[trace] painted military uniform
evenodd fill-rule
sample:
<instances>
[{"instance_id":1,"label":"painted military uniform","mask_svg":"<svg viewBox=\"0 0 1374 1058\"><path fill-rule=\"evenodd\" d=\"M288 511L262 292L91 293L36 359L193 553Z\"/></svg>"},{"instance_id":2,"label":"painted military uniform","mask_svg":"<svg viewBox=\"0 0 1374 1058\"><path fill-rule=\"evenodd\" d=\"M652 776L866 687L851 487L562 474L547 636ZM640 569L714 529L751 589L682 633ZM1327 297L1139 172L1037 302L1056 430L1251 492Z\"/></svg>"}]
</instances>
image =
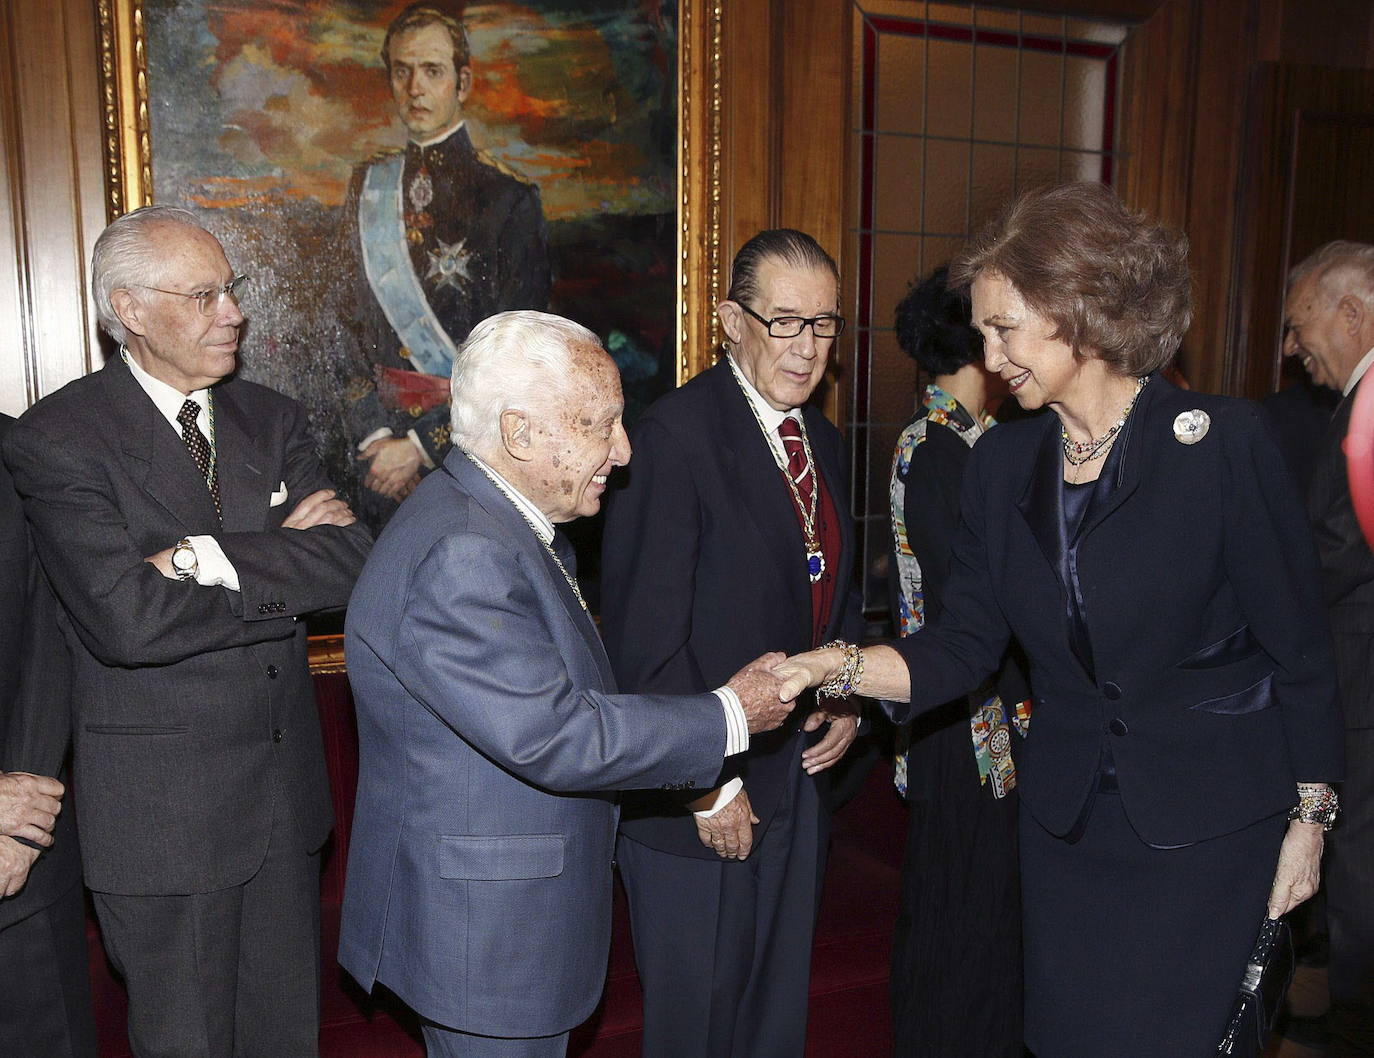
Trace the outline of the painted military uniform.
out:
<instances>
[{"instance_id":1,"label":"painted military uniform","mask_svg":"<svg viewBox=\"0 0 1374 1058\"><path fill-rule=\"evenodd\" d=\"M386 427L399 437L413 431L436 467L449 450L448 380L455 351L475 324L498 311L547 308L551 279L546 233L538 189L476 151L462 125L441 142L381 154L354 169L345 209L342 249L350 268L351 308L342 315L359 342L361 360L347 392L348 426L356 444Z\"/></svg>"}]
</instances>

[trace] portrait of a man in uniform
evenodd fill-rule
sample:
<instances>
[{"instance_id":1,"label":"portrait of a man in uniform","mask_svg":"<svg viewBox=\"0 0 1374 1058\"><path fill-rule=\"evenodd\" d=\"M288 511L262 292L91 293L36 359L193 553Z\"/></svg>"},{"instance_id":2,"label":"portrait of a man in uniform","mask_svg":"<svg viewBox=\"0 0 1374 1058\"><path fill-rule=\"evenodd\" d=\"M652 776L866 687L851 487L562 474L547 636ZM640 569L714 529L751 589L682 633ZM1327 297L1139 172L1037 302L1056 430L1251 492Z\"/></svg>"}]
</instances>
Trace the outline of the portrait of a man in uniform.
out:
<instances>
[{"instance_id":1,"label":"portrait of a man in uniform","mask_svg":"<svg viewBox=\"0 0 1374 1058\"><path fill-rule=\"evenodd\" d=\"M456 349L476 323L502 310L547 308L551 281L545 222L538 187L475 148L464 121L464 104L473 90L474 72L463 22L448 8L432 1L409 5L389 24L381 52L397 114L410 136L405 147L379 153L354 169L343 211L340 250L350 294L343 324L357 344L356 369L345 396L347 425L360 464L363 512L377 527L428 471L441 463L449 448L449 374Z\"/></svg>"},{"instance_id":2,"label":"portrait of a man in uniform","mask_svg":"<svg viewBox=\"0 0 1374 1058\"><path fill-rule=\"evenodd\" d=\"M580 322L597 334L620 368L628 421L676 383L679 273L679 21L697 0L181 0L137 0L145 20L153 200L190 207L216 232L235 266L248 275L240 373L302 402L320 457L358 516L376 530L449 449L449 375L453 353L479 321L504 310L543 309ZM127 11L135 0L112 0Z\"/></svg>"}]
</instances>

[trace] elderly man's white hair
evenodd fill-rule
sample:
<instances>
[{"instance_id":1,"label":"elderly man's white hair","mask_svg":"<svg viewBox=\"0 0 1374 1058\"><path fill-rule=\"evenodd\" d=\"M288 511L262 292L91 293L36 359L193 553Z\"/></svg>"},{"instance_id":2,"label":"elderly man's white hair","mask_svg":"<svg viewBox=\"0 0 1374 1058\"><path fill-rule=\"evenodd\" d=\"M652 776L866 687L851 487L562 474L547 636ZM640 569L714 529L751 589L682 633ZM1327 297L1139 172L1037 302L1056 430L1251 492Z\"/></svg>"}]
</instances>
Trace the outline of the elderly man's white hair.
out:
<instances>
[{"instance_id":1,"label":"elderly man's white hair","mask_svg":"<svg viewBox=\"0 0 1374 1058\"><path fill-rule=\"evenodd\" d=\"M1287 281L1288 290L1311 274L1317 275L1317 289L1327 305L1347 294L1353 294L1362 300L1367 309L1374 310L1374 245L1344 240L1337 240L1325 244L1291 269Z\"/></svg>"},{"instance_id":2,"label":"elderly man's white hair","mask_svg":"<svg viewBox=\"0 0 1374 1058\"><path fill-rule=\"evenodd\" d=\"M99 325L118 343L125 344L128 334L111 305L111 295L115 290L143 286L158 285L162 263L151 244L150 234L158 225L178 225L204 231L204 227L194 213L182 208L166 205L150 205L132 211L111 222L97 239L92 255L92 288Z\"/></svg>"},{"instance_id":3,"label":"elderly man's white hair","mask_svg":"<svg viewBox=\"0 0 1374 1058\"><path fill-rule=\"evenodd\" d=\"M455 445L483 459L493 456L501 445L500 416L509 409L535 413L550 409L567 391L572 369L570 346L587 343L600 348L598 336L581 325L557 315L530 310L499 312L476 325L456 356L451 373L451 439Z\"/></svg>"}]
</instances>

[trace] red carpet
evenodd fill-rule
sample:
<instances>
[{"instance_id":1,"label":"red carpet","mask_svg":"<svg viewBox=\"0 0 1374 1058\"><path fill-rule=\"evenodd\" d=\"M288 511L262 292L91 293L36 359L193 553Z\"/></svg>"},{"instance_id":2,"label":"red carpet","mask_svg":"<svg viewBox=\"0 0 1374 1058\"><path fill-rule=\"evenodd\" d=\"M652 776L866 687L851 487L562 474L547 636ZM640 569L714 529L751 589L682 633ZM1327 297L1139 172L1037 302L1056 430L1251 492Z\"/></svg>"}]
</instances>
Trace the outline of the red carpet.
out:
<instances>
[{"instance_id":1,"label":"red carpet","mask_svg":"<svg viewBox=\"0 0 1374 1058\"><path fill-rule=\"evenodd\" d=\"M890 941L896 913L897 881L904 827L903 811L891 788L887 764L879 763L858 795L836 815L813 961L807 1058L877 1058L891 1053L891 1034L887 988ZM348 828L351 823L357 752L351 697L344 676L316 677L336 811L336 837L327 855L322 887L324 949L321 1052L324 1058L424 1058L413 1015L390 995L366 996L334 963ZM613 936L605 995L593 1018L573 1032L569 1053L574 1058L639 1058L641 993L635 971L623 893L617 885ZM102 1058L128 1058L124 993L105 960L93 919L88 927L96 1011Z\"/></svg>"}]
</instances>

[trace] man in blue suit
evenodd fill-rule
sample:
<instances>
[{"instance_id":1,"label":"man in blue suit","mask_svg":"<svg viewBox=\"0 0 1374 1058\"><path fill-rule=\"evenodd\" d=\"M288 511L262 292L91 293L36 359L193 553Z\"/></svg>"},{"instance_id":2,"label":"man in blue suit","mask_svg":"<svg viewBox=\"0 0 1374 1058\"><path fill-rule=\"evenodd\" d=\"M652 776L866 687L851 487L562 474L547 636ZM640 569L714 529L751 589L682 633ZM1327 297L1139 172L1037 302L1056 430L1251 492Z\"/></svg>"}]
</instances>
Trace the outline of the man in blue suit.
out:
<instances>
[{"instance_id":1,"label":"man in blue suit","mask_svg":"<svg viewBox=\"0 0 1374 1058\"><path fill-rule=\"evenodd\" d=\"M430 1056L562 1056L570 1029L592 1013L602 990L609 942L612 864L618 809L614 789L709 789L718 782L726 756L747 750L750 733L776 728L790 712L769 669L780 655L762 656L713 692L682 696L618 695L607 657L576 583L571 549L553 525L597 512L609 472L631 458L617 368L591 331L553 315L523 310L499 314L476 326L458 354L452 373L452 452L403 505L379 541L354 591L347 618L347 651L359 722L360 772L339 951L340 962L367 989L380 980L421 1015Z\"/></svg>"}]
</instances>

